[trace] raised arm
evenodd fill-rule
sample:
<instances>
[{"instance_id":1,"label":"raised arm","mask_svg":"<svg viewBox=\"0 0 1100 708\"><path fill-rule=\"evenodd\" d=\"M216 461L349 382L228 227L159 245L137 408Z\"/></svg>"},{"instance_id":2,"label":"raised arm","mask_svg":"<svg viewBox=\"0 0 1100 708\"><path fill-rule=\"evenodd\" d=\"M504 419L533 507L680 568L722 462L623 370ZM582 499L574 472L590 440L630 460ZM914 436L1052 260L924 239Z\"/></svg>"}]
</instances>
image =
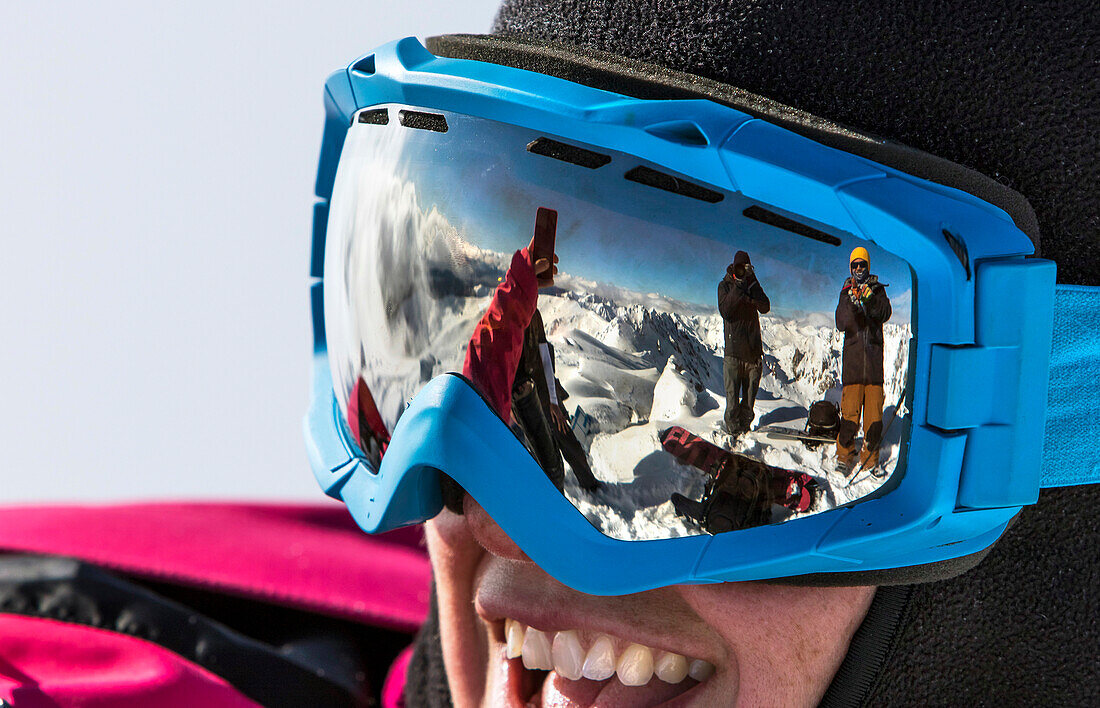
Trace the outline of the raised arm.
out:
<instances>
[{"instance_id":1,"label":"raised arm","mask_svg":"<svg viewBox=\"0 0 1100 708\"><path fill-rule=\"evenodd\" d=\"M748 289L748 296L751 300L760 314L767 314L770 310L770 301L756 277L754 275Z\"/></svg>"},{"instance_id":2,"label":"raised arm","mask_svg":"<svg viewBox=\"0 0 1100 708\"><path fill-rule=\"evenodd\" d=\"M871 295L867 300L864 306L867 317L873 321L879 324L885 323L890 317L892 313L891 305L884 286L880 285L874 287Z\"/></svg>"},{"instance_id":3,"label":"raised arm","mask_svg":"<svg viewBox=\"0 0 1100 708\"><path fill-rule=\"evenodd\" d=\"M529 246L515 252L510 266L503 280L497 287L485 314L478 323L469 342L463 367L463 375L469 379L489 401L505 423L511 423L511 393L522 351L524 334L536 309L538 292L535 272Z\"/></svg>"},{"instance_id":4,"label":"raised arm","mask_svg":"<svg viewBox=\"0 0 1100 708\"><path fill-rule=\"evenodd\" d=\"M719 312L724 319L730 320L735 317L736 308L746 301L750 302L759 313L764 314L770 311L770 301L754 274L748 279L735 279L727 270L727 274L719 284L718 291Z\"/></svg>"}]
</instances>

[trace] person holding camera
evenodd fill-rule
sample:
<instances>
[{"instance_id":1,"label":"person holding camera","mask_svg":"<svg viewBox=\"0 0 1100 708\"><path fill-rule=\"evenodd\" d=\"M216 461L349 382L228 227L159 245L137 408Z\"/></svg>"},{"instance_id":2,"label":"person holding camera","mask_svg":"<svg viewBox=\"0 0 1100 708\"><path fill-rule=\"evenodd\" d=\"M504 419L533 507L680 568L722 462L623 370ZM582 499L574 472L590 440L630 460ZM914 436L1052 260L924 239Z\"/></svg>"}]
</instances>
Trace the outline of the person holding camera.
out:
<instances>
[{"instance_id":1,"label":"person holding camera","mask_svg":"<svg viewBox=\"0 0 1100 708\"><path fill-rule=\"evenodd\" d=\"M748 254L744 251L737 251L733 263L728 266L726 273L718 287L718 307L724 323L724 349L723 376L726 393L725 428L732 436L748 431L754 418L754 405L762 371L762 345L759 315L770 311L770 302L756 276Z\"/></svg>"},{"instance_id":2,"label":"person holding camera","mask_svg":"<svg viewBox=\"0 0 1100 708\"><path fill-rule=\"evenodd\" d=\"M842 376L841 420L837 445L838 470L848 476L855 465L855 438L862 416L864 436L859 465L862 470L872 470L877 466L882 433L882 411L884 400L884 381L883 358L884 346L883 325L893 313L884 286L869 270L869 253L864 247L857 247L850 254L850 275L841 290L835 315L837 328L844 333Z\"/></svg>"}]
</instances>

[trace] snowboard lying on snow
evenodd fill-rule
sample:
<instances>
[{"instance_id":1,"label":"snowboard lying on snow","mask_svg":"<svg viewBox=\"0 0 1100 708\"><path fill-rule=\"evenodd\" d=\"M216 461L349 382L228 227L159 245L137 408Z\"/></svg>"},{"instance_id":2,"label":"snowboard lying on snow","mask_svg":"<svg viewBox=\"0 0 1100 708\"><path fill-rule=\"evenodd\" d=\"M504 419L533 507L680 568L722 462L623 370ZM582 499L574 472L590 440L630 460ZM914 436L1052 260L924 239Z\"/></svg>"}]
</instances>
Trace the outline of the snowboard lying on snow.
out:
<instances>
[{"instance_id":1,"label":"snowboard lying on snow","mask_svg":"<svg viewBox=\"0 0 1100 708\"><path fill-rule=\"evenodd\" d=\"M818 496L818 482L810 475L770 466L763 462L724 449L679 426L675 426L662 431L659 436L662 447L683 463L696 467L710 475L701 501L691 500L679 494L673 494L671 500L678 514L695 522L712 534L770 523L772 505L777 504L795 512L804 512L812 509Z\"/></svg>"},{"instance_id":2,"label":"snowboard lying on snow","mask_svg":"<svg viewBox=\"0 0 1100 708\"><path fill-rule=\"evenodd\" d=\"M777 425L766 425L757 429L756 432L761 433L773 438L789 440L798 440L804 442L813 444L824 443L835 443L837 438L824 435L814 435L802 429Z\"/></svg>"}]
</instances>

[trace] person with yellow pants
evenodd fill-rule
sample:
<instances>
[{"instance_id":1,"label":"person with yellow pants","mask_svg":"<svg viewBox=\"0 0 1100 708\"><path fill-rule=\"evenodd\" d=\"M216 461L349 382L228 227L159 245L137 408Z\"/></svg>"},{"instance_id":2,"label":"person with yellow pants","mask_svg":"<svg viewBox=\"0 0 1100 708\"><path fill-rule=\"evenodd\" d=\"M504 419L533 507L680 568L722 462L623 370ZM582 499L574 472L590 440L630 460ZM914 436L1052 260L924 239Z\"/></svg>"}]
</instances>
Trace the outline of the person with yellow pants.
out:
<instances>
[{"instance_id":1,"label":"person with yellow pants","mask_svg":"<svg viewBox=\"0 0 1100 708\"><path fill-rule=\"evenodd\" d=\"M862 470L874 469L877 464L882 432L882 412L884 401L883 351L884 347L883 326L893 312L883 283L870 273L869 253L864 247L857 247L849 254L850 276L843 284L835 314L837 329L843 332L841 419L837 442L837 469L848 476L856 463L856 438L862 417L863 437L859 465Z\"/></svg>"}]
</instances>

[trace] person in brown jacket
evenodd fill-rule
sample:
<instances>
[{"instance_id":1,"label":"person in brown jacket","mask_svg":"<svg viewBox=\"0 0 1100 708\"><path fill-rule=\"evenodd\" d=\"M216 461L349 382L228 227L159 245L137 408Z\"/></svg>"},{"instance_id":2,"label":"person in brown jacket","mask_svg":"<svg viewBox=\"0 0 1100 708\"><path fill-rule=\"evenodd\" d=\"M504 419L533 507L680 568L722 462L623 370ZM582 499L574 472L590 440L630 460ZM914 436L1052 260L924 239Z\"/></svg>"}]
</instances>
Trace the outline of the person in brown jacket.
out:
<instances>
[{"instance_id":1,"label":"person in brown jacket","mask_svg":"<svg viewBox=\"0 0 1100 708\"><path fill-rule=\"evenodd\" d=\"M850 276L843 284L835 314L837 328L844 333L842 376L841 420L837 443L838 470L848 476L855 464L855 439L862 416L864 436L859 465L862 470L874 469L878 463L882 432L882 411L884 400L883 343L883 325L893 313L883 284L870 272L868 251L858 246L850 254Z\"/></svg>"},{"instance_id":2,"label":"person in brown jacket","mask_svg":"<svg viewBox=\"0 0 1100 708\"><path fill-rule=\"evenodd\" d=\"M737 251L717 289L718 308L724 323L724 349L723 376L726 393L725 427L730 434L735 435L749 430L754 417L754 405L762 373L762 345L759 315L770 312L770 302L756 276L748 254L744 251Z\"/></svg>"}]
</instances>

